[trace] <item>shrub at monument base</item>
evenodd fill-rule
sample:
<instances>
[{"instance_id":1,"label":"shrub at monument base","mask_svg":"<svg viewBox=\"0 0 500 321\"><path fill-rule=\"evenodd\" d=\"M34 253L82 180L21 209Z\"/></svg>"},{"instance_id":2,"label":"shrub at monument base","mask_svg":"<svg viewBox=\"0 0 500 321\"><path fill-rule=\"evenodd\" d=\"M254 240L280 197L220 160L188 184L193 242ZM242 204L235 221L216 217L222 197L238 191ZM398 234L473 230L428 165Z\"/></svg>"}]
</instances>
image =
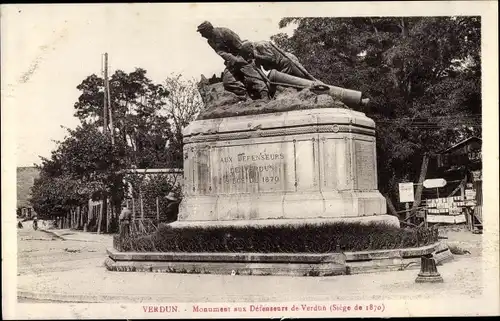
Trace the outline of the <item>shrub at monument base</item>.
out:
<instances>
[{"instance_id":1,"label":"shrub at monument base","mask_svg":"<svg viewBox=\"0 0 500 321\"><path fill-rule=\"evenodd\" d=\"M347 251L359 251L418 247L432 244L438 241L438 229L428 228L403 229L378 223L371 224L349 223L340 222L320 225L248 227L216 227L204 228L196 227L174 228L167 226L162 226L155 232L149 235L129 237L122 239L117 235L114 240L114 247L118 250L124 252L227 252L282 253L321 253L334 252L338 250Z\"/></svg>"}]
</instances>

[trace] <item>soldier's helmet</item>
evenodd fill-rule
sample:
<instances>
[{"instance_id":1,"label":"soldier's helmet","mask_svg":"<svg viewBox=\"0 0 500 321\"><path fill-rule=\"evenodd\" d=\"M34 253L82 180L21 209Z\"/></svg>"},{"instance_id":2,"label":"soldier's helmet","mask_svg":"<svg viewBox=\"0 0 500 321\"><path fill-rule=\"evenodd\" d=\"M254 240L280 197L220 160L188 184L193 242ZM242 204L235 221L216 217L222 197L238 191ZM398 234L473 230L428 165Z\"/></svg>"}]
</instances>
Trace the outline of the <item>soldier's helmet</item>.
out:
<instances>
[{"instance_id":1,"label":"soldier's helmet","mask_svg":"<svg viewBox=\"0 0 500 321\"><path fill-rule=\"evenodd\" d=\"M212 24L210 22L206 21L205 21L197 27L197 32L208 31L213 29L214 28Z\"/></svg>"}]
</instances>

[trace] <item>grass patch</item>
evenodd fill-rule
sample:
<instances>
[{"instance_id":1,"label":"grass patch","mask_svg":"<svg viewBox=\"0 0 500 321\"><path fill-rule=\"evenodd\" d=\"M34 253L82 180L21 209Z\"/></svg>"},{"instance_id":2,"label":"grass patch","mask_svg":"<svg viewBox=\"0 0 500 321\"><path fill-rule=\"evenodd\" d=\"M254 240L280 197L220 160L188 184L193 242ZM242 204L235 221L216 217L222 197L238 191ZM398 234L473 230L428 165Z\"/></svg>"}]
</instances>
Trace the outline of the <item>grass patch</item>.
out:
<instances>
[{"instance_id":1,"label":"grass patch","mask_svg":"<svg viewBox=\"0 0 500 321\"><path fill-rule=\"evenodd\" d=\"M337 250L348 251L356 251L418 247L438 242L438 230L433 228L427 228L403 229L378 223L368 224L339 222L316 225L248 227L228 227L224 226L205 228L196 227L172 228L168 225L162 226L156 231L148 235L132 236L121 238L116 234L113 244L116 249L123 252L227 252L242 253L246 252L267 253L329 253Z\"/></svg>"}]
</instances>

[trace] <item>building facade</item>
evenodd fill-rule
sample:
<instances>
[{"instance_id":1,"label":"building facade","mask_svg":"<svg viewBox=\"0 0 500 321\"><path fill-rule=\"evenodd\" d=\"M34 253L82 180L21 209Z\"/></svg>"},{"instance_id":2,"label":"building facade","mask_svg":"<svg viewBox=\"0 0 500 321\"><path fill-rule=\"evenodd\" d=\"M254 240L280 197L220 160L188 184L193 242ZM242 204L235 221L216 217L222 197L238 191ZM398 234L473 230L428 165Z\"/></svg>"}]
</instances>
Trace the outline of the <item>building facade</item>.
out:
<instances>
[{"instance_id":1,"label":"building facade","mask_svg":"<svg viewBox=\"0 0 500 321\"><path fill-rule=\"evenodd\" d=\"M39 170L35 167L17 167L17 203L18 215L24 218L31 218L36 214L29 200L31 196L31 190L33 186L35 181L39 176Z\"/></svg>"}]
</instances>

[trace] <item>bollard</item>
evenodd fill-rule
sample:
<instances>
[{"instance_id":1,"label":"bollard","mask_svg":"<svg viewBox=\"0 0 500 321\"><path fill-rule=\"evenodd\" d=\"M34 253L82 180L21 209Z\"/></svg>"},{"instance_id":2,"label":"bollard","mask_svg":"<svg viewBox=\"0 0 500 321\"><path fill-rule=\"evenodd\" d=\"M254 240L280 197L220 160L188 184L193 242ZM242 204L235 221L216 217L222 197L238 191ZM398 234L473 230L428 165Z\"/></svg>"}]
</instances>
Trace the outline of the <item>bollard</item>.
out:
<instances>
[{"instance_id":1,"label":"bollard","mask_svg":"<svg viewBox=\"0 0 500 321\"><path fill-rule=\"evenodd\" d=\"M428 254L421 257L421 269L415 281L417 283L440 283L444 282L443 279L437 270L436 263L434 258L432 254Z\"/></svg>"}]
</instances>

